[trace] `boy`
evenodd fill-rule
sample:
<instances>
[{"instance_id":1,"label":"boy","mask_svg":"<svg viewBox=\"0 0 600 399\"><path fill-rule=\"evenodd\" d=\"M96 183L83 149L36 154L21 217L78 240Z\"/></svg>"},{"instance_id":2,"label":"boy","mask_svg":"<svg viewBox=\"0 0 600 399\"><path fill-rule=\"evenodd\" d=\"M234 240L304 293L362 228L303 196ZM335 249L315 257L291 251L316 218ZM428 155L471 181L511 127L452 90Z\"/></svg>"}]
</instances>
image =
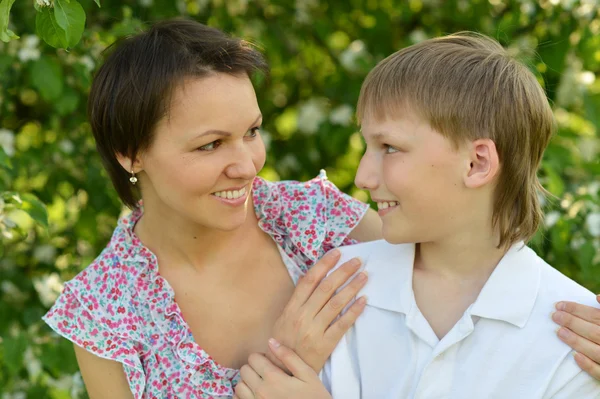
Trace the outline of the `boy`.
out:
<instances>
[{"instance_id":1,"label":"boy","mask_svg":"<svg viewBox=\"0 0 600 399\"><path fill-rule=\"evenodd\" d=\"M578 368L568 347L551 332L549 315L555 302L564 298L593 304L595 296L548 265L523 243L535 233L542 217L537 193L542 189L535 174L553 130L553 116L545 94L532 73L514 59L494 40L475 34L456 34L423 42L393 54L375 67L362 86L357 112L368 148L357 171L356 184L369 192L379 208L385 240L344 248L342 261L358 255L363 258L370 278L362 293L368 297L367 307L350 332L341 341L323 370L323 381L334 398L600 398L600 384Z\"/></svg>"},{"instance_id":2,"label":"boy","mask_svg":"<svg viewBox=\"0 0 600 399\"><path fill-rule=\"evenodd\" d=\"M379 210L385 240L345 247L338 265L354 257L361 256L370 279L361 294L369 297L364 311L330 356L321 374L323 384L335 399L436 398L444 399L521 398L600 399L600 383L580 369L567 346L552 333L550 317L555 302L564 299L594 305L594 295L548 265L524 244L536 231L542 217L538 196L542 188L535 174L554 128L552 112L542 88L529 70L515 60L494 40L477 34L463 33L425 41L397 52L378 64L369 74L361 89L357 112L367 146L356 176L356 185L369 191ZM280 398L325 398L329 396L311 368L291 352L272 340L270 347L294 375L290 378L257 357L242 373L243 380L261 391L245 397Z\"/></svg>"}]
</instances>

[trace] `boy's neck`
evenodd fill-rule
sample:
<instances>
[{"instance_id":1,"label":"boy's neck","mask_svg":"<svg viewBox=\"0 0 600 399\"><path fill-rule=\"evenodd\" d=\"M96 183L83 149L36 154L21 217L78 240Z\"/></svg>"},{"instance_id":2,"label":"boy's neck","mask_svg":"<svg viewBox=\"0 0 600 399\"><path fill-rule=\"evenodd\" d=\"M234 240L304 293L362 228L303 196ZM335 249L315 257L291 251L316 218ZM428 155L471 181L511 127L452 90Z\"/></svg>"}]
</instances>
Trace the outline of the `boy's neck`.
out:
<instances>
[{"instance_id":1,"label":"boy's neck","mask_svg":"<svg viewBox=\"0 0 600 399\"><path fill-rule=\"evenodd\" d=\"M457 234L443 242L417 243L415 255L413 279L413 288L416 304L434 332L439 339L443 338L461 318L469 306L474 303L494 270L507 250L497 248L497 240L492 237L487 238L482 235L463 235Z\"/></svg>"},{"instance_id":2,"label":"boy's neck","mask_svg":"<svg viewBox=\"0 0 600 399\"><path fill-rule=\"evenodd\" d=\"M506 249L497 247L497 237L489 236L490 237L472 235L464 237L457 235L440 242L430 242L417 244L414 268L430 273L451 278L470 279L485 276L489 277L494 269L506 252Z\"/></svg>"}]
</instances>

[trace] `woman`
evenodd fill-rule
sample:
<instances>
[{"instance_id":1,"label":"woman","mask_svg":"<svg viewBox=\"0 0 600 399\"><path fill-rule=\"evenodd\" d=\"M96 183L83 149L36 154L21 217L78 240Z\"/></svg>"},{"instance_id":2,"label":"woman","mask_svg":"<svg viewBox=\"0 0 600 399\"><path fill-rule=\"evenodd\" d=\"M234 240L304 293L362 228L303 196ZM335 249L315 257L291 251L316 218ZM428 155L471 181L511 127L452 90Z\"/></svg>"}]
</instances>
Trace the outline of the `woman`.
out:
<instances>
[{"instance_id":1,"label":"woman","mask_svg":"<svg viewBox=\"0 0 600 399\"><path fill-rule=\"evenodd\" d=\"M379 216L367 210L367 206L341 193L322 175L306 183L270 183L256 177L265 162L265 151L259 130L262 117L250 79L252 72L267 69L262 56L246 43L195 22L176 20L157 23L147 32L125 40L115 48L95 77L89 101L89 118L100 155L122 201L134 211L120 221L106 250L87 268L65 286L65 290L44 320L59 333L72 341L90 398L231 397L239 376L238 370L252 352L267 352L267 339L272 335L290 345L310 364L329 352L362 310L361 301L329 328L338 313L367 279L356 279L332 299L332 294L360 265L350 263L320 282L337 260L335 251L319 262L295 289L295 284L325 253L341 245L380 238Z\"/></svg>"}]
</instances>

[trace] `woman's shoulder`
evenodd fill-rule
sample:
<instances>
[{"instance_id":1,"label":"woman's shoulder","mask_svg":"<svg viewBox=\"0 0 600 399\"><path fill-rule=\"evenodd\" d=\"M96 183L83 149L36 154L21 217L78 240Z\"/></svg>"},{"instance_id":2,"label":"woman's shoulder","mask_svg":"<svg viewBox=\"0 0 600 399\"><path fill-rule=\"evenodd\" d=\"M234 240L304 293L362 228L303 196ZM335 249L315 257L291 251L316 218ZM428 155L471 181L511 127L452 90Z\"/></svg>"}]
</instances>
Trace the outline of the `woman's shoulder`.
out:
<instances>
[{"instance_id":1,"label":"woman's shoulder","mask_svg":"<svg viewBox=\"0 0 600 399\"><path fill-rule=\"evenodd\" d=\"M318 176L306 182L292 181L269 182L262 179L255 179L253 194L254 204L260 227L274 238L288 255L305 271L329 250L339 246L356 243L347 236L367 212L368 205L342 192L327 177L324 170Z\"/></svg>"}]
</instances>

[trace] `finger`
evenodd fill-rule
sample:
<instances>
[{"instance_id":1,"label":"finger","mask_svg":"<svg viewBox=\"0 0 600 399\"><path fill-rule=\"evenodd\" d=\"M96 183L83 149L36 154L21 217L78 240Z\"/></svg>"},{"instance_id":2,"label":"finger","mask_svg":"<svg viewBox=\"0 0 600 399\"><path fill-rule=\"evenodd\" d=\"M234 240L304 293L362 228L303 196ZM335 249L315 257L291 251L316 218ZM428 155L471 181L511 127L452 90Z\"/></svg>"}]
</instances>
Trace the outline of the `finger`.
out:
<instances>
[{"instance_id":1,"label":"finger","mask_svg":"<svg viewBox=\"0 0 600 399\"><path fill-rule=\"evenodd\" d=\"M575 353L574 357L576 362L582 370L583 370L596 379L600 381L600 365L590 359L584 355L580 353Z\"/></svg>"},{"instance_id":2,"label":"finger","mask_svg":"<svg viewBox=\"0 0 600 399\"><path fill-rule=\"evenodd\" d=\"M338 317L342 311L358 293L363 288L367 281L367 272L363 271L353 278L349 284L332 297L317 315L315 318L315 322L319 325L323 325L323 330L326 330L336 317Z\"/></svg>"},{"instance_id":3,"label":"finger","mask_svg":"<svg viewBox=\"0 0 600 399\"><path fill-rule=\"evenodd\" d=\"M249 356L248 361L249 364L256 373L264 380L271 379L278 376L283 376L288 377L288 375L278 367L276 366L270 361L262 354L254 353ZM277 358L279 358L276 353L274 353Z\"/></svg>"},{"instance_id":4,"label":"finger","mask_svg":"<svg viewBox=\"0 0 600 399\"><path fill-rule=\"evenodd\" d=\"M296 288L288 304L290 307L298 308L303 305L304 305L315 289L331 269L336 265L340 258L341 254L338 248L327 253L323 258L322 258L299 280Z\"/></svg>"},{"instance_id":5,"label":"finger","mask_svg":"<svg viewBox=\"0 0 600 399\"><path fill-rule=\"evenodd\" d=\"M255 397L251 389L242 381L240 381L234 389L235 395L241 399L255 399Z\"/></svg>"},{"instance_id":6,"label":"finger","mask_svg":"<svg viewBox=\"0 0 600 399\"><path fill-rule=\"evenodd\" d=\"M572 314L561 311L557 311L552 314L552 319L558 324L564 327L566 327L574 333L599 345L600 345L600 326L594 323L589 322L581 318L573 316Z\"/></svg>"},{"instance_id":7,"label":"finger","mask_svg":"<svg viewBox=\"0 0 600 399\"><path fill-rule=\"evenodd\" d=\"M367 301L367 297L363 296L356 300L348 310L325 331L324 338L332 347L332 351L341 339L352 326L360 315L364 311Z\"/></svg>"},{"instance_id":8,"label":"finger","mask_svg":"<svg viewBox=\"0 0 600 399\"><path fill-rule=\"evenodd\" d=\"M584 355L589 358L596 363L600 363L600 346L574 333L566 327L561 327L557 332L558 337L564 342L577 352Z\"/></svg>"},{"instance_id":9,"label":"finger","mask_svg":"<svg viewBox=\"0 0 600 399\"><path fill-rule=\"evenodd\" d=\"M269 346L271 350L284 365L292 372L293 376L302 381L306 382L318 377L315 371L300 358L295 352L283 345L273 338L269 339ZM286 375L287 379L291 377Z\"/></svg>"},{"instance_id":10,"label":"finger","mask_svg":"<svg viewBox=\"0 0 600 399\"><path fill-rule=\"evenodd\" d=\"M596 325L600 326L600 309L593 307L573 302L568 302L559 302L555 305L557 310L566 312ZM600 295L596 298L600 301Z\"/></svg>"},{"instance_id":11,"label":"finger","mask_svg":"<svg viewBox=\"0 0 600 399\"><path fill-rule=\"evenodd\" d=\"M256 392L257 389L262 382L262 378L260 376L250 365L246 364L240 370L240 374L243 381L252 391L252 392Z\"/></svg>"},{"instance_id":12,"label":"finger","mask_svg":"<svg viewBox=\"0 0 600 399\"><path fill-rule=\"evenodd\" d=\"M345 263L324 279L321 282L310 297L306 302L306 313L311 317L316 316L330 299L334 293L348 281L350 277L354 275L359 269L362 261L358 258L353 258Z\"/></svg>"}]
</instances>

